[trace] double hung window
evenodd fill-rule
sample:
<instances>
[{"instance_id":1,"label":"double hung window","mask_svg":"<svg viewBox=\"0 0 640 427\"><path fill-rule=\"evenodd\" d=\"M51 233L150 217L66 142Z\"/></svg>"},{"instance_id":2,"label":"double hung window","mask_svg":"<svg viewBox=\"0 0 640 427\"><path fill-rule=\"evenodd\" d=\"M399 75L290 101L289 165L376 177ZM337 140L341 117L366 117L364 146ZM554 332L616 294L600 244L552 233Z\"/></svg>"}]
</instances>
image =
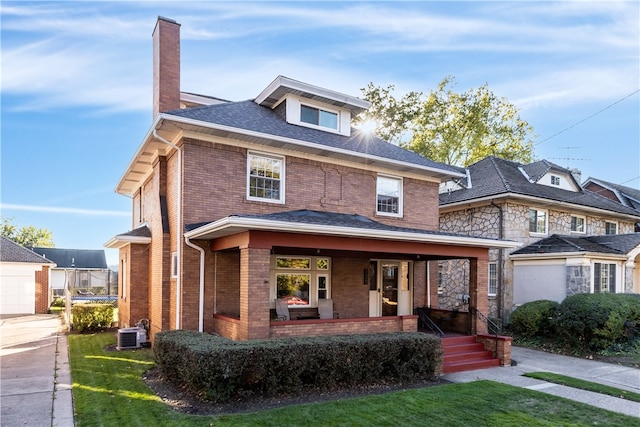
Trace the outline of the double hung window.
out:
<instances>
[{"instance_id":1,"label":"double hung window","mask_svg":"<svg viewBox=\"0 0 640 427\"><path fill-rule=\"evenodd\" d=\"M284 157L266 155L255 153L248 153L247 190L247 199L279 203L284 203Z\"/></svg>"},{"instance_id":2,"label":"double hung window","mask_svg":"<svg viewBox=\"0 0 640 427\"><path fill-rule=\"evenodd\" d=\"M531 209L529 211L529 231L532 233L543 234L547 234L547 212L543 210Z\"/></svg>"},{"instance_id":3,"label":"double hung window","mask_svg":"<svg viewBox=\"0 0 640 427\"><path fill-rule=\"evenodd\" d=\"M572 232L581 233L585 233L585 219L584 217L576 216L571 216L571 230Z\"/></svg>"},{"instance_id":4,"label":"double hung window","mask_svg":"<svg viewBox=\"0 0 640 427\"><path fill-rule=\"evenodd\" d=\"M491 296L496 296L497 294L497 263L493 262L492 262L488 264L489 270L489 278L488 295Z\"/></svg>"},{"instance_id":5,"label":"double hung window","mask_svg":"<svg viewBox=\"0 0 640 427\"><path fill-rule=\"evenodd\" d=\"M376 210L378 214L392 216L402 216L402 179L388 176L377 176L377 206Z\"/></svg>"},{"instance_id":6,"label":"double hung window","mask_svg":"<svg viewBox=\"0 0 640 427\"><path fill-rule=\"evenodd\" d=\"M617 234L617 223L613 222L606 222L605 225L605 234L608 235L613 235Z\"/></svg>"},{"instance_id":7,"label":"double hung window","mask_svg":"<svg viewBox=\"0 0 640 427\"><path fill-rule=\"evenodd\" d=\"M594 293L609 293L607 292L616 293L616 264L612 263L600 263L596 262L594 265L594 273L593 278L594 288L593 286Z\"/></svg>"}]
</instances>

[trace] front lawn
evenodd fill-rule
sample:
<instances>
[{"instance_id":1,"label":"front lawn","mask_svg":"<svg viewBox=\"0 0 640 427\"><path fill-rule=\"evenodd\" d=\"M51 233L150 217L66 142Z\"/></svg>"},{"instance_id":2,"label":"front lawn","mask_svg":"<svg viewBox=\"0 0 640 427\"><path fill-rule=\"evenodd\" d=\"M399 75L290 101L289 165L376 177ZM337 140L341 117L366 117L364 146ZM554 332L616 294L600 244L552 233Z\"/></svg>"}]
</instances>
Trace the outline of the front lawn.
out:
<instances>
[{"instance_id":1,"label":"front lawn","mask_svg":"<svg viewBox=\"0 0 640 427\"><path fill-rule=\"evenodd\" d=\"M69 344L75 418L75 426L91 426L151 425L158 426L367 426L505 426L521 425L534 426L591 426L595 425L626 426L637 423L638 419L602 410L597 408L538 392L487 381L481 381L464 384L450 384L337 401L300 405L247 414L212 416L198 416L183 414L170 409L147 387L142 378L144 372L154 366L152 350L120 351L106 350L116 343L116 334L112 332L99 334L69 334Z\"/></svg>"}]
</instances>

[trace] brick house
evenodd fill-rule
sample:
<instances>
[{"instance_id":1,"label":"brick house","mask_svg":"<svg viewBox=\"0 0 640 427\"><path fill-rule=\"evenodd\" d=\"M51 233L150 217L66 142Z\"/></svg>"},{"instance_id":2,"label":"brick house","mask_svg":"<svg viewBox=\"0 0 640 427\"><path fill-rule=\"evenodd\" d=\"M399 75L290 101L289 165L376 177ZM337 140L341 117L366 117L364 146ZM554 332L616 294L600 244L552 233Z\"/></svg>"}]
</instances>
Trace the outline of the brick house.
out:
<instances>
[{"instance_id":1,"label":"brick house","mask_svg":"<svg viewBox=\"0 0 640 427\"><path fill-rule=\"evenodd\" d=\"M515 248L512 242L438 232L438 189L441 181L465 177L457 168L437 163L351 128L351 119L370 105L361 99L280 76L252 100L235 102L180 92L179 23L159 17L154 33L154 122L116 187L117 192L132 198L132 230L113 237L105 246L119 249L119 326L133 326L142 318L149 319L151 337L161 330L188 329L210 332L237 340L291 336L412 331L419 329L414 308L428 306L436 295L435 272L429 270L429 260L465 258L469 267L470 304L483 314L487 311L486 283L490 248ZM475 316L468 316L467 333L483 333L487 328ZM318 319L318 306L330 299L334 316ZM289 318L282 321L276 302L285 300Z\"/></svg>"},{"instance_id":2,"label":"brick house","mask_svg":"<svg viewBox=\"0 0 640 427\"><path fill-rule=\"evenodd\" d=\"M483 286L487 288L489 311L492 317L506 320L516 305L538 299L551 299L559 301L576 292L612 291L616 292L638 292L638 275L640 234L634 232L634 227L640 218L638 211L582 188L577 171L564 168L545 160L537 161L527 165L494 157L488 157L462 170L465 174L464 179L455 178L443 184L440 190L440 231L521 242L524 248L494 249L489 251L488 280ZM442 286L438 296L441 308L460 304L458 295L466 294L463 262L440 262L438 268ZM600 274L604 265L607 274ZM596 236L609 236L603 240ZM612 286L606 285L613 279Z\"/></svg>"}]
</instances>

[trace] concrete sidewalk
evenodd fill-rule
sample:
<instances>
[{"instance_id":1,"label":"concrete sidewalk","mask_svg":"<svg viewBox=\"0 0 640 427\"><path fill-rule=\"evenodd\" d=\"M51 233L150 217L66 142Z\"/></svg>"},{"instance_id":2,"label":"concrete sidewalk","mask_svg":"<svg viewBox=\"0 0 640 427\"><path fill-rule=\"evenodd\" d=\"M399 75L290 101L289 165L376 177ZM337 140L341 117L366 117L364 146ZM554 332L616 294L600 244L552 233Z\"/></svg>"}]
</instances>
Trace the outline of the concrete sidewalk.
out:
<instances>
[{"instance_id":1,"label":"concrete sidewalk","mask_svg":"<svg viewBox=\"0 0 640 427\"><path fill-rule=\"evenodd\" d=\"M62 331L62 320L56 315L26 315L28 316L3 317L0 321L0 423L1 427L20 426L48 426L73 427L74 423L70 373L67 341L67 337Z\"/></svg>"},{"instance_id":2,"label":"concrete sidewalk","mask_svg":"<svg viewBox=\"0 0 640 427\"><path fill-rule=\"evenodd\" d=\"M584 403L600 408L640 418L640 403L559 385L522 376L523 374L531 372L550 372L606 385L634 392L640 394L640 370L634 368L571 357L564 356L518 347L512 347L512 359L517 362L517 366L494 368L456 373L444 375L443 378L449 381L462 383L480 380L489 380L538 391Z\"/></svg>"}]
</instances>

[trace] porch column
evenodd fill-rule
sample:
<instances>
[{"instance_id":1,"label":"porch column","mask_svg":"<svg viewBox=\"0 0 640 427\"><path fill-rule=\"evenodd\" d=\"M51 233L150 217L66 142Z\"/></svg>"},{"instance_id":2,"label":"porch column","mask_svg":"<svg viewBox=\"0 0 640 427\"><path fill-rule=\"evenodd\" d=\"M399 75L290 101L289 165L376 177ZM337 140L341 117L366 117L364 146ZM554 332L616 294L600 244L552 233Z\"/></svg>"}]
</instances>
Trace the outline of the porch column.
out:
<instances>
[{"instance_id":1,"label":"porch column","mask_svg":"<svg viewBox=\"0 0 640 427\"><path fill-rule=\"evenodd\" d=\"M269 306L270 285L269 281L270 249L246 248L241 248L240 253L240 331L241 339L256 339L269 338L270 313Z\"/></svg>"},{"instance_id":2,"label":"porch column","mask_svg":"<svg viewBox=\"0 0 640 427\"><path fill-rule=\"evenodd\" d=\"M474 307L484 315L488 316L488 259L471 258L469 261L469 283L470 307ZM483 334L488 332L487 323L479 320L478 316L474 313L470 313L471 319L471 332L474 334Z\"/></svg>"}]
</instances>

